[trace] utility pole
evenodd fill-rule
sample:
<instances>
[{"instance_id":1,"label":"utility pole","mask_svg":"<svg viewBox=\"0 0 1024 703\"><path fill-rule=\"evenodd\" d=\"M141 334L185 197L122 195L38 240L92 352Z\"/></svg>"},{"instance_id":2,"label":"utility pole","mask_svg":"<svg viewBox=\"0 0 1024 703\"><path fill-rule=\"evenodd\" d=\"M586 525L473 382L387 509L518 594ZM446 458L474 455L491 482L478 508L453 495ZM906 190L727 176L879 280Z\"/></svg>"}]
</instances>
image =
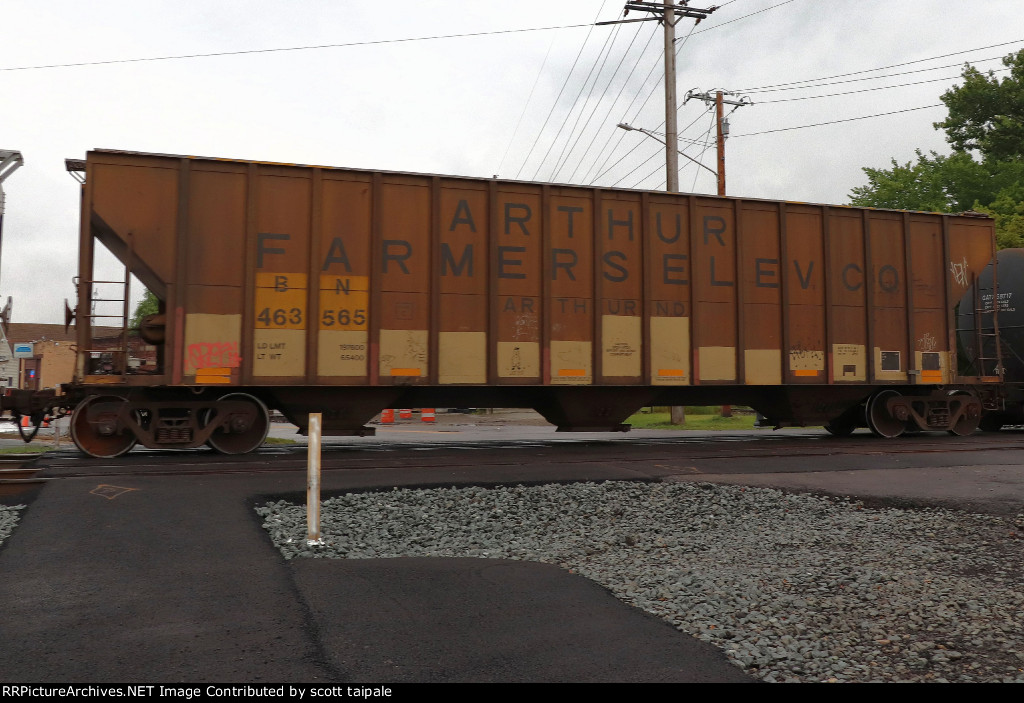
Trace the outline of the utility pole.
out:
<instances>
[{"instance_id":1,"label":"utility pole","mask_svg":"<svg viewBox=\"0 0 1024 703\"><path fill-rule=\"evenodd\" d=\"M682 17L695 18L697 24L719 8L700 9L687 7L689 0L679 0L677 4L635 1L625 3L623 17L627 16L631 10L650 13L654 16L637 19L626 19L610 22L602 22L597 24L614 24L654 20L663 22L664 32L666 154L666 191L679 193L678 140L675 45L675 26ZM685 416L682 406L671 406L671 424L685 424Z\"/></svg>"},{"instance_id":2,"label":"utility pole","mask_svg":"<svg viewBox=\"0 0 1024 703\"><path fill-rule=\"evenodd\" d=\"M665 96L666 132L666 167L667 171L666 188L669 192L679 192L678 171L678 135L677 110L675 45L675 23L674 10L669 6L665 6L663 13L664 36Z\"/></svg>"},{"instance_id":3,"label":"utility pole","mask_svg":"<svg viewBox=\"0 0 1024 703\"><path fill-rule=\"evenodd\" d=\"M733 93L725 91L716 91L713 97L710 92L701 93L691 90L686 95L684 103L694 98L699 99L709 104L713 101L716 107L717 163L717 194L722 197L726 194L725 142L728 137L729 129L728 122L724 113L724 104L734 105L734 110L742 106L754 104L746 95L737 100L725 99L724 95L733 95Z\"/></svg>"},{"instance_id":4,"label":"utility pole","mask_svg":"<svg viewBox=\"0 0 1024 703\"><path fill-rule=\"evenodd\" d=\"M652 16L635 19L627 19L596 23L602 25L649 21L659 21L663 23L664 29L665 97L666 151L666 189L670 192L679 192L678 165L678 142L675 41L675 25L684 17L696 19L697 24L715 11L717 7L702 9L688 7L689 0L679 0L678 4L639 1L625 2L624 17L631 11L650 12Z\"/></svg>"},{"instance_id":5,"label":"utility pole","mask_svg":"<svg viewBox=\"0 0 1024 703\"><path fill-rule=\"evenodd\" d=\"M717 169L717 195L726 196L725 142L728 136L728 123L724 115L724 104L735 105L734 110L741 106L753 103L745 96L737 101L724 99L725 91L716 91L714 98L716 113ZM698 94L693 91L689 91L686 96L686 101L692 98L702 99L707 105L712 99L709 93ZM721 410L721 417L732 417L731 405L722 405Z\"/></svg>"},{"instance_id":6,"label":"utility pole","mask_svg":"<svg viewBox=\"0 0 1024 703\"><path fill-rule=\"evenodd\" d=\"M725 174L725 131L723 127L724 118L723 115L723 93L719 90L716 94L716 130L717 152L717 195L722 196L726 195Z\"/></svg>"}]
</instances>

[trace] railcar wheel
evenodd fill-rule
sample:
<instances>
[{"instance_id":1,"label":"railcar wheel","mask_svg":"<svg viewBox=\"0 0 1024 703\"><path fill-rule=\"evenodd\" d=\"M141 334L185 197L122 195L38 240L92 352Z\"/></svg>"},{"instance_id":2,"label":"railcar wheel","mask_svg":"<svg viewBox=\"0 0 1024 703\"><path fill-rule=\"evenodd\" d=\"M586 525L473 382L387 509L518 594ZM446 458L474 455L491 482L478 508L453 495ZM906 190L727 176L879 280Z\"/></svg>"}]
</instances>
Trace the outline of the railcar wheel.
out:
<instances>
[{"instance_id":1,"label":"railcar wheel","mask_svg":"<svg viewBox=\"0 0 1024 703\"><path fill-rule=\"evenodd\" d=\"M246 406L244 410L218 414L215 420L219 425L207 441L207 445L219 453L231 455L248 453L259 447L267 437L270 425L269 413L265 405L258 399L247 394L236 393L223 396L219 401L243 402Z\"/></svg>"},{"instance_id":2,"label":"railcar wheel","mask_svg":"<svg viewBox=\"0 0 1024 703\"><path fill-rule=\"evenodd\" d=\"M137 441L133 432L119 422L122 409L127 406L128 400L115 396L89 396L75 408L71 421L71 436L78 449L87 455L98 458L113 458L126 453L134 447Z\"/></svg>"},{"instance_id":3,"label":"railcar wheel","mask_svg":"<svg viewBox=\"0 0 1024 703\"><path fill-rule=\"evenodd\" d=\"M949 433L958 436L967 436L974 433L978 429L981 418L979 413L971 411L969 408L949 430ZM950 394L953 396L962 396L966 399L974 398L971 394L964 391L955 391Z\"/></svg>"},{"instance_id":4,"label":"railcar wheel","mask_svg":"<svg viewBox=\"0 0 1024 703\"><path fill-rule=\"evenodd\" d=\"M845 437L851 435L855 429L854 423L836 420L835 420L823 426L824 428L830 435L838 437Z\"/></svg>"},{"instance_id":5,"label":"railcar wheel","mask_svg":"<svg viewBox=\"0 0 1024 703\"><path fill-rule=\"evenodd\" d=\"M892 416L886 407L887 401L891 398L900 396L898 392L891 390L884 390L875 394L868 402L865 413L866 422L869 429L878 436L886 438L894 438L903 434L906 429L906 423Z\"/></svg>"},{"instance_id":6,"label":"railcar wheel","mask_svg":"<svg viewBox=\"0 0 1024 703\"><path fill-rule=\"evenodd\" d=\"M999 416L993 415L989 415L987 416L983 416L979 423L979 429L985 432L999 432L1005 424Z\"/></svg>"}]
</instances>

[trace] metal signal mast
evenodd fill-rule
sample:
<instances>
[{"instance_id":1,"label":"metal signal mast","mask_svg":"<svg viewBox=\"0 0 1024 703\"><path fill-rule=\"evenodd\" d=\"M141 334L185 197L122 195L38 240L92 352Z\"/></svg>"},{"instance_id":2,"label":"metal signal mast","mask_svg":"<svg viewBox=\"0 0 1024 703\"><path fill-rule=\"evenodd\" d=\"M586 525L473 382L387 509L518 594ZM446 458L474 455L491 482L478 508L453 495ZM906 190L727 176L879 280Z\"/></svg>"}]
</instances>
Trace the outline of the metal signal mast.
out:
<instances>
[{"instance_id":1,"label":"metal signal mast","mask_svg":"<svg viewBox=\"0 0 1024 703\"><path fill-rule=\"evenodd\" d=\"M3 219L5 207L5 198L2 185L4 180L7 178L24 163L22 155L19 151L7 150L0 150L0 252L2 252ZM7 304L0 312L0 319L2 319L5 325L9 323L11 303L9 297Z\"/></svg>"}]
</instances>

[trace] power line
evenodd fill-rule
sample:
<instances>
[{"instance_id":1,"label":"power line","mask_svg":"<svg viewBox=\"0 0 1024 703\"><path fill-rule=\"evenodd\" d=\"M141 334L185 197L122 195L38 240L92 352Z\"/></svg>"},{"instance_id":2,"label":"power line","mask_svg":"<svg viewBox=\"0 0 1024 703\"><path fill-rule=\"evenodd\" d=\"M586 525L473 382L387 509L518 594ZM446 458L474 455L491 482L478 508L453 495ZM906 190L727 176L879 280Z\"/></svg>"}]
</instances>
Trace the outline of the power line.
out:
<instances>
[{"instance_id":1,"label":"power line","mask_svg":"<svg viewBox=\"0 0 1024 703\"><path fill-rule=\"evenodd\" d=\"M288 52L377 45L410 42L487 36L588 27L593 28L593 23L518 29L499 30L456 34L388 39L317 45L217 52L108 60L0 68L0 71L21 71L133 63L219 57L254 54Z\"/></svg>"},{"instance_id":2,"label":"power line","mask_svg":"<svg viewBox=\"0 0 1024 703\"><path fill-rule=\"evenodd\" d=\"M573 172L569 177L570 182L575 177L576 173L582 165L586 154L590 153L596 140L601 131L601 124L607 124L611 112L622 96L625 88L629 82L627 75L627 79L623 81L618 93L609 106L603 118L598 123L598 127L584 151L584 157L582 157ZM657 32L657 27L653 27L647 42L634 62L633 69L638 65L655 37ZM610 86L622 65L625 58L628 53L628 48L610 80L608 86ZM601 152L597 152L598 156L595 156L595 163ZM640 27L639 25L637 35L639 35ZM593 166L587 169L587 174ZM584 175L582 180L586 180L586 175ZM608 139L611 140L611 132ZM631 41L630 47L633 46Z\"/></svg>"},{"instance_id":3,"label":"power line","mask_svg":"<svg viewBox=\"0 0 1024 703\"><path fill-rule=\"evenodd\" d=\"M648 142L641 140L631 149L610 166L593 179L592 184L608 173L637 149L642 145ZM684 133L700 119L703 113L701 113L690 123L679 132ZM640 164L641 166L649 161L653 156L664 153L660 150ZM625 176L616 181L614 185L624 180ZM627 176L634 172L636 168L626 174ZM658 126L664 125L664 120ZM698 143L692 140L687 140L693 143Z\"/></svg>"},{"instance_id":4,"label":"power line","mask_svg":"<svg viewBox=\"0 0 1024 703\"><path fill-rule=\"evenodd\" d=\"M941 107L945 107L945 104L936 104L876 114L830 121L806 125L774 129L751 133L743 134L735 134L729 135L733 138L762 135L772 133L815 127L847 122L903 113L926 109Z\"/></svg>"},{"instance_id":5,"label":"power line","mask_svg":"<svg viewBox=\"0 0 1024 703\"><path fill-rule=\"evenodd\" d=\"M609 88L617 75L631 49L640 35L641 27L638 25L632 39L620 59L597 101L593 106L584 124L572 145L565 154L565 159L559 164L554 173L551 180L556 179L563 168L566 168L569 160L590 124L600 105L604 100ZM591 96L601 74L604 70L604 61L591 89ZM567 180L571 181L582 162L583 156ZM611 56L611 45L605 60ZM587 101L589 102L590 94L584 105L584 110Z\"/></svg>"},{"instance_id":6,"label":"power line","mask_svg":"<svg viewBox=\"0 0 1024 703\"><path fill-rule=\"evenodd\" d=\"M595 23L576 24L528 28L486 31L454 34L399 38L329 44L228 51L132 58L7 67L0 67L0 71L23 71L81 67L133 63L180 60L271 53L304 51L422 41L488 36L589 27L593 28ZM731 23L794 1L787 1L700 31L709 31L725 24ZM730 0L717 7L723 7L736 0Z\"/></svg>"},{"instance_id":7,"label":"power line","mask_svg":"<svg viewBox=\"0 0 1024 703\"><path fill-rule=\"evenodd\" d=\"M583 93L590 81L599 62L603 67L611 48L613 42L619 31L621 25L617 25L615 31L606 36L605 41L594 61L573 102L567 114L566 119L572 114L578 104ZM539 174L558 139L562 132L563 124L558 129L547 150L537 167L531 180L536 181ZM567 145L583 111L582 107L579 115L578 115L572 129L567 138L566 145ZM561 159L564 153L565 145L563 145L562 151L556 159L556 166ZM594 85L596 85L597 78L595 77ZM591 86L591 93L594 87Z\"/></svg>"},{"instance_id":8,"label":"power line","mask_svg":"<svg viewBox=\"0 0 1024 703\"><path fill-rule=\"evenodd\" d=\"M699 34L717 29L725 25L743 20L747 18L776 8L793 2L795 0L787 0L776 4L734 19L719 23L694 33ZM730 3L725 3L722 5L718 6L719 9Z\"/></svg>"},{"instance_id":9,"label":"power line","mask_svg":"<svg viewBox=\"0 0 1024 703\"><path fill-rule=\"evenodd\" d=\"M705 142L704 147L700 154L697 157L698 162L708 150L710 143L710 136L711 132L715 127L717 118L717 114L712 110L712 119L705 136ZM691 193L696 189L696 184L697 180L700 175L700 169L696 169L694 180L691 189Z\"/></svg>"},{"instance_id":10,"label":"power line","mask_svg":"<svg viewBox=\"0 0 1024 703\"><path fill-rule=\"evenodd\" d=\"M770 6L728 21L716 25L700 32L695 32L696 23L692 26L689 33L683 39L680 43L678 49L676 49L676 54L678 55L687 41L693 34L698 33L712 29L734 22L765 12L790 3L795 0L786 0L783 2L777 3ZM547 159L552 147L556 143L558 139L558 134L552 142L550 147L549 145L548 151L545 155L537 169L534 175L534 179L535 181L538 174L539 174L543 164ZM610 154L617 150L620 144L622 143L623 135L621 135L618 141L612 149L608 156L597 170L600 170L608 160L610 158ZM558 99L560 98L562 93L560 91L558 98L556 98L555 105L552 106L551 114L549 112L549 117L545 121L544 126L542 126L541 133L546 127L547 123L557 104ZM645 106L652 96L657 87L655 86L644 101L644 102L641 106L640 111L642 111ZM730 4L736 0L730 0L718 6L716 9L719 9L724 6ZM657 66L657 62L648 75L645 79L645 83L649 79L651 74ZM541 136L539 133L537 139L535 142L533 147L531 147L530 156L532 154L537 142ZM573 109L575 109L575 101L572 109L570 109L569 114L571 114ZM524 162L524 168L526 163L529 159L529 154ZM634 101L635 103L635 97L633 101L632 100L630 107L631 107ZM560 156L558 161L560 161L562 157ZM583 85L586 86L586 80ZM522 166L519 171L522 172ZM594 179L595 181L601 176ZM578 117L576 123L578 125ZM519 175L517 172L517 179ZM627 112L630 110L627 108ZM567 142L571 137L571 136L567 140ZM632 153L632 149L631 151L628 153ZM573 132L575 129L574 125ZM570 131L570 136L572 133ZM586 180L586 177L583 179ZM600 175L604 175L603 173ZM564 85L563 88L564 91ZM564 148L563 151L564 154Z\"/></svg>"},{"instance_id":11,"label":"power line","mask_svg":"<svg viewBox=\"0 0 1024 703\"><path fill-rule=\"evenodd\" d=\"M713 29L720 26L744 19L751 16L759 14L790 3L795 0L786 0L783 2L777 3L768 7L759 10L728 21L715 26L708 29ZM695 33L701 33L694 31L696 24L695 24L687 35L680 44L678 49L676 49L676 54L678 55L688 39ZM653 89L648 95L647 100L646 98L641 108L641 112L648 101L653 94ZM612 149L612 153L617 149L619 145L622 141L622 136L620 136L619 140ZM729 0L725 3L715 8L716 10L735 1L736 0ZM600 170L608 160L610 157L610 153L609 155L597 170ZM563 163L562 166L559 166L559 171L563 165ZM653 74L653 67L651 72ZM648 77L649 79L650 74L649 72ZM539 167L537 173L540 171ZM575 131L575 125L573 129ZM707 31L706 29L702 31ZM627 112L628 110L630 108L627 108ZM578 143L579 138L577 138ZM559 161L561 158L559 156ZM635 98L634 100L633 102L635 102ZM578 118L577 123L578 125ZM596 140L596 134L595 137ZM557 170L556 173L557 176ZM583 179L586 180L586 178ZM610 137L609 140L610 142ZM563 151L564 153L564 148ZM545 159L546 161L546 156ZM588 171L589 173L589 168ZM536 173L535 176L536 178Z\"/></svg>"},{"instance_id":12,"label":"power line","mask_svg":"<svg viewBox=\"0 0 1024 703\"><path fill-rule=\"evenodd\" d=\"M828 80L888 69L955 56L1024 42L1024 39L990 45L916 60L869 69L823 77L750 88L740 89L736 92L758 92L772 88L794 85L798 83L804 83ZM903 72L891 75L904 75ZM984 59L977 62L991 60L992 59ZM927 71L936 69L923 69Z\"/></svg>"},{"instance_id":13,"label":"power line","mask_svg":"<svg viewBox=\"0 0 1024 703\"><path fill-rule=\"evenodd\" d=\"M708 129L705 134L703 142L698 140L689 140L693 146L702 146L704 147L697 159L699 160L707 150L708 146L708 139L710 135L710 131L714 128L714 118L715 116L712 110L712 121ZM655 170L649 173L634 184L631 188L637 188L645 181L659 172L663 170L663 166L659 165ZM660 150L635 168L617 181L616 185L640 167L649 162L655 156L662 154ZM663 179L656 189L661 189L666 183L668 179ZM689 166L692 162L688 161L683 167ZM687 151L684 147L683 152ZM698 116L698 121L701 116ZM698 168L698 174L700 172ZM694 187L696 181L695 178Z\"/></svg>"},{"instance_id":14,"label":"power line","mask_svg":"<svg viewBox=\"0 0 1024 703\"><path fill-rule=\"evenodd\" d=\"M660 137L664 137L666 136L665 132L659 131L655 129L648 129L644 128L642 131L650 135L655 135ZM691 144L704 144L704 139L688 139L680 136L678 137L679 141L689 142ZM725 116L731 115L736 108L735 107ZM694 124L697 120L693 121L685 129L687 129ZM698 121L701 116L698 116Z\"/></svg>"},{"instance_id":15,"label":"power line","mask_svg":"<svg viewBox=\"0 0 1024 703\"><path fill-rule=\"evenodd\" d=\"M748 93L769 93L794 90L802 90L856 82L870 81L891 78L924 72L928 72L937 70L959 66L961 64L948 64L924 69L920 69L876 76L872 76L805 85L801 86L755 89L751 91L741 91ZM1001 59L1001 57L978 60L976 63Z\"/></svg>"},{"instance_id":16,"label":"power line","mask_svg":"<svg viewBox=\"0 0 1024 703\"><path fill-rule=\"evenodd\" d=\"M548 123L551 118L566 87L593 32L595 24L591 24L589 29L568 73L553 103L551 108L520 167L517 171L515 178L518 179L533 153ZM598 17L603 9L605 3L604 2L598 12Z\"/></svg>"},{"instance_id":17,"label":"power line","mask_svg":"<svg viewBox=\"0 0 1024 703\"><path fill-rule=\"evenodd\" d=\"M653 159L659 156L664 156L664 148L658 148L653 154L622 176L611 185L611 187L615 187L629 176L633 174L634 172L648 163ZM658 171L664 168L662 165L658 165ZM654 173L652 173L647 176L648 177ZM641 142L642 144L647 142Z\"/></svg>"},{"instance_id":18,"label":"power line","mask_svg":"<svg viewBox=\"0 0 1024 703\"><path fill-rule=\"evenodd\" d=\"M641 140L636 143L633 148L628 151L607 169L595 177L588 185L592 185L616 166L624 160L631 154L647 142ZM656 153L660 155L661 151L660 149Z\"/></svg>"},{"instance_id":19,"label":"power line","mask_svg":"<svg viewBox=\"0 0 1024 703\"><path fill-rule=\"evenodd\" d=\"M590 182L591 184L607 172L602 170L622 142L625 136L625 132L618 134L618 139L613 147L607 151L607 155L602 163L595 170L601 172L599 176L594 177ZM663 52L659 52L659 56L646 76L640 85L646 85L654 71L661 65L663 65L662 58ZM642 111L659 86L660 81L652 87L637 113L637 118ZM638 90L623 114L622 121L626 121L626 117L641 92ZM608 142L610 142L614 133L614 128L609 127L612 131L608 139L602 148L602 151L607 150ZM584 181L590 176L588 171L588 175L584 177ZM664 74L664 69L662 69L662 78ZM637 121L635 117L633 121Z\"/></svg>"},{"instance_id":20,"label":"power line","mask_svg":"<svg viewBox=\"0 0 1024 703\"><path fill-rule=\"evenodd\" d=\"M637 170L645 165L656 157L664 155L664 150L659 149L646 159L640 163L613 183L612 187L616 186ZM656 169L642 178L632 187L635 187L660 171L664 169L664 165L659 165ZM638 146L649 143L645 141L641 141L631 150L608 169L609 170L622 161L627 156L634 151ZM700 120L704 113L702 112L690 123L680 131L684 132L689 129ZM703 142L696 140L686 140L690 141L690 145L681 150L684 152L691 146L700 146ZM712 121L712 126L715 124ZM664 185L665 181L661 184Z\"/></svg>"},{"instance_id":21,"label":"power line","mask_svg":"<svg viewBox=\"0 0 1024 703\"><path fill-rule=\"evenodd\" d=\"M514 128L513 132L499 165L497 173L501 173L503 166L520 127L541 77L555 42L553 37L545 56L523 108Z\"/></svg>"},{"instance_id":22,"label":"power line","mask_svg":"<svg viewBox=\"0 0 1024 703\"><path fill-rule=\"evenodd\" d=\"M937 82L943 82L957 79L962 76L946 77L912 82L886 86L882 86L857 90L820 95L804 96L792 98L785 98L774 100L763 100L756 103L760 105L775 103L841 96L891 89ZM1008 71L1011 69L1007 68L1005 69L996 69L993 73Z\"/></svg>"},{"instance_id":23,"label":"power line","mask_svg":"<svg viewBox=\"0 0 1024 703\"><path fill-rule=\"evenodd\" d=\"M600 174L587 181L591 185L608 172L605 166L618 149L625 137L626 132L621 132L614 146L607 151L607 155L601 164L595 170ZM659 86L660 82L654 84L638 110L633 120L636 121ZM664 52L659 52L659 57L655 62L641 84L645 85L659 65L663 65L661 58ZM693 33L697 25L696 21L691 27L690 31L681 41L676 51L676 56L680 54L687 41ZM627 107L620 121L625 121L631 108L639 95L639 89L633 99ZM616 162L613 167L634 151L636 146ZM606 150L611 137L610 136L601 150ZM692 123L682 130L684 131L694 124ZM589 170L587 175L583 180L589 179ZM664 77L664 67L660 76ZM664 125L664 119L658 126Z\"/></svg>"}]
</instances>

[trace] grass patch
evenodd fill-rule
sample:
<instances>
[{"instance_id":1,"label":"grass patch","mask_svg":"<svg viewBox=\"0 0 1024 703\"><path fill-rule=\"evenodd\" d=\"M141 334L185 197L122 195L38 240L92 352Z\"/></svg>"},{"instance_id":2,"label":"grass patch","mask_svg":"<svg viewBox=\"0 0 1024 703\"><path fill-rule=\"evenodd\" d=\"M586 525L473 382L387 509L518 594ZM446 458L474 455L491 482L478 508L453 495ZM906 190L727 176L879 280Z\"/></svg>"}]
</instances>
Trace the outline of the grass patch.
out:
<instances>
[{"instance_id":1,"label":"grass patch","mask_svg":"<svg viewBox=\"0 0 1024 703\"><path fill-rule=\"evenodd\" d=\"M741 414L734 411L733 417L729 418L720 417L720 407L708 407L714 413L699 414L691 412L691 408L687 407L685 425L674 425L670 423L670 414L666 412L658 412L636 413L625 421L635 429L707 430L731 430L754 429L755 415L746 413Z\"/></svg>"},{"instance_id":2,"label":"grass patch","mask_svg":"<svg viewBox=\"0 0 1024 703\"><path fill-rule=\"evenodd\" d=\"M288 445L297 444L296 440L287 438L271 437L267 437L262 444L267 445Z\"/></svg>"},{"instance_id":3,"label":"grass patch","mask_svg":"<svg viewBox=\"0 0 1024 703\"><path fill-rule=\"evenodd\" d=\"M53 445L27 444L14 446L0 447L0 455L15 454L35 454L48 451L54 449Z\"/></svg>"}]
</instances>

